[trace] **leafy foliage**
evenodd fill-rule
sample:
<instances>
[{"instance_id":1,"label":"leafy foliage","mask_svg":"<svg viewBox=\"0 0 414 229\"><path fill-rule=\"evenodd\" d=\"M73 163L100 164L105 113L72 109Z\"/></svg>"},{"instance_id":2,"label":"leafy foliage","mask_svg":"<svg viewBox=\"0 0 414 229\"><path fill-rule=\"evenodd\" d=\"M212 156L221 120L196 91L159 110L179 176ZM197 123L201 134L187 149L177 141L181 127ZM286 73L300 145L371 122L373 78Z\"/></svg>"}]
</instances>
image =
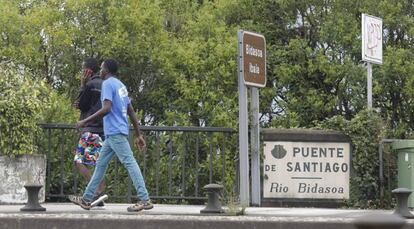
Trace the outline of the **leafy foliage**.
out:
<instances>
[{"instance_id":1,"label":"leafy foliage","mask_svg":"<svg viewBox=\"0 0 414 229\"><path fill-rule=\"evenodd\" d=\"M372 111L368 110L360 111L351 121L346 120L341 116L335 116L322 122L318 126L319 128L328 129L339 130L351 137L352 145L352 155L351 159L352 167L350 187L350 198L349 205L355 207L368 208L366 207L375 208L380 207L380 194L379 190L380 183L378 174L379 172L378 147L379 142L384 138L385 130L384 122L379 115ZM392 182L395 178L395 173L385 177L387 182ZM391 201L390 193L386 195L387 206L390 207Z\"/></svg>"},{"instance_id":2,"label":"leafy foliage","mask_svg":"<svg viewBox=\"0 0 414 229\"><path fill-rule=\"evenodd\" d=\"M174 0L159 1L135 0L110 1L104 0L92 1L88 0L18 1L1 0L1 13L0 22L4 27L0 41L0 58L2 62L11 62L28 72L35 78L44 79L62 94L72 99L76 96L81 63L84 58L92 56L102 59L111 57L117 59L121 64L120 78L128 85L131 96L144 124L155 125L184 125L237 127L236 30L242 29L263 33L267 39L268 81L267 86L261 90L260 100L261 122L263 126L312 127L314 122L342 114L348 121L366 106L365 68L360 62L360 27L361 13L373 14L384 19L384 65L374 67L374 105L398 137L406 137L413 130L412 91L413 73L411 48L414 22L410 19L413 5L406 1L351 1L297 1L275 0L182 1Z\"/></svg>"},{"instance_id":3,"label":"leafy foliage","mask_svg":"<svg viewBox=\"0 0 414 229\"><path fill-rule=\"evenodd\" d=\"M15 67L1 63L0 68L0 93L0 135L1 133L0 144L1 154L11 156L36 153L36 146L34 140L39 131L37 124L41 117L41 112L49 107L49 99L48 94L51 90L44 81L32 79L28 73L15 71Z\"/></svg>"}]
</instances>

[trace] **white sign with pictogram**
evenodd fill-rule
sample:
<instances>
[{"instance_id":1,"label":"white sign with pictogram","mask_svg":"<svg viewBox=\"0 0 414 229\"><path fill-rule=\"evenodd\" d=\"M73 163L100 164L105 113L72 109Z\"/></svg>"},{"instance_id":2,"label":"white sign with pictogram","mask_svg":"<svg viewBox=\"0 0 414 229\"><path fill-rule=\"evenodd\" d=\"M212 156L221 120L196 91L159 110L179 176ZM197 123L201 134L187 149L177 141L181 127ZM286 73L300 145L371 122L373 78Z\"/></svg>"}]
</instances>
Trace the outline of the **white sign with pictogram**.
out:
<instances>
[{"instance_id":1,"label":"white sign with pictogram","mask_svg":"<svg viewBox=\"0 0 414 229\"><path fill-rule=\"evenodd\" d=\"M316 199L349 199L350 154L350 143L304 142L270 141L265 142L264 153L265 155L263 167L264 176L263 183L263 198L301 198L305 199L309 198Z\"/></svg>"},{"instance_id":2,"label":"white sign with pictogram","mask_svg":"<svg viewBox=\"0 0 414 229\"><path fill-rule=\"evenodd\" d=\"M382 19L377 17L365 14L362 14L362 60L368 62L378 64L382 64L382 45L383 41L382 32Z\"/></svg>"}]
</instances>

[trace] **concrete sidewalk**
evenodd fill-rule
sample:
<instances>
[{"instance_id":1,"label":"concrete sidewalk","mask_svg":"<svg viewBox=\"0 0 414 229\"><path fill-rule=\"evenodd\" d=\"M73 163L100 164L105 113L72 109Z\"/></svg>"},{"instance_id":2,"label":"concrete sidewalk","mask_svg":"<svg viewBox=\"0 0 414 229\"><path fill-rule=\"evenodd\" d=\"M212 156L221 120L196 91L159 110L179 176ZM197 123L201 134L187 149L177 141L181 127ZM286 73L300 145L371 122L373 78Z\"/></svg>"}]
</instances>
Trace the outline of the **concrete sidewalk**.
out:
<instances>
[{"instance_id":1,"label":"concrete sidewalk","mask_svg":"<svg viewBox=\"0 0 414 229\"><path fill-rule=\"evenodd\" d=\"M40 214L98 214L121 215L189 215L202 216L207 214L200 214L200 210L206 206L198 205L169 205L155 204L153 209L136 213L127 212L126 208L132 204L106 204L104 208L96 207L90 210L84 210L78 206L70 203L44 203L40 204L47 209L45 212L30 212L29 214L33 213ZM371 213L375 212L380 213L392 213L392 211L374 210L329 209L319 208L269 208L249 207L245 209L244 216L268 216L291 217L329 217L354 218L366 213ZM25 205L0 205L0 214L8 213L6 214L14 213L23 214L26 213L19 210ZM232 209L225 208L227 213ZM232 214L231 212L227 214L222 214L227 216Z\"/></svg>"},{"instance_id":2,"label":"concrete sidewalk","mask_svg":"<svg viewBox=\"0 0 414 229\"><path fill-rule=\"evenodd\" d=\"M323 229L327 228L344 229L349 229L354 228L353 221L361 216L374 213L379 214L392 214L393 211L375 210L327 209L317 208L260 208L250 207L245 209L244 215L238 216L230 214L232 213L221 215L210 215L200 214L200 210L205 206L181 205L162 205L156 204L154 209L137 213L126 212L126 208L131 204L106 204L105 209L93 209L88 211L82 209L78 206L68 203L47 203L41 205L47 209L47 212L21 212L20 209L24 205L0 205L0 228L34 229L47 228L61 229L72 228L97 228L101 229L112 228L166 228L170 229L195 228L205 229L218 228L236 229L253 228L270 228L274 229L295 228ZM414 220L407 220L407 226L404 228L414 228Z\"/></svg>"}]
</instances>

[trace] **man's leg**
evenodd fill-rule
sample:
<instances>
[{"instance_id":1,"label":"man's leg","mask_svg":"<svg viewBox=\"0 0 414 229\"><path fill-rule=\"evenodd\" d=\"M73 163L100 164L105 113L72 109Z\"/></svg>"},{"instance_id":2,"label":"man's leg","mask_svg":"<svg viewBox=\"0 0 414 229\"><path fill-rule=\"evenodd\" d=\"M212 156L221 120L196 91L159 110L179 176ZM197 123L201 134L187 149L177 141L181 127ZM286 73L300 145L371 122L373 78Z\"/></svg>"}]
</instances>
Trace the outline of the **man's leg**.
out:
<instances>
[{"instance_id":1,"label":"man's leg","mask_svg":"<svg viewBox=\"0 0 414 229\"><path fill-rule=\"evenodd\" d=\"M110 138L106 139L103 145L101 150L100 155L96 163L95 169L91 179L88 184L85 190L83 197L86 201L92 201L94 195L98 186L102 181L107 168L108 164L114 155L115 153L112 149L109 143L110 139L108 139Z\"/></svg>"},{"instance_id":2,"label":"man's leg","mask_svg":"<svg viewBox=\"0 0 414 229\"><path fill-rule=\"evenodd\" d=\"M106 186L105 181L105 179L102 179L101 182L96 191L95 194L98 195L104 192Z\"/></svg>"},{"instance_id":3,"label":"man's leg","mask_svg":"<svg viewBox=\"0 0 414 229\"><path fill-rule=\"evenodd\" d=\"M75 162L75 164L81 174L88 183L90 179L91 178L91 174L89 170L84 164L78 163Z\"/></svg>"},{"instance_id":4,"label":"man's leg","mask_svg":"<svg viewBox=\"0 0 414 229\"><path fill-rule=\"evenodd\" d=\"M110 143L112 148L115 152L120 161L124 166L127 170L132 180L138 195L138 198L143 201L148 201L149 199L148 193L145 184L141 171L133 155L133 153L130 147L127 136L121 135L115 135L110 137L114 139Z\"/></svg>"},{"instance_id":5,"label":"man's leg","mask_svg":"<svg viewBox=\"0 0 414 229\"><path fill-rule=\"evenodd\" d=\"M98 195L102 194L105 189L106 186L105 179L102 179L102 180L95 194ZM103 133L97 133L101 139L102 141L102 146L105 139L105 137ZM95 165L96 167L96 164Z\"/></svg>"},{"instance_id":6,"label":"man's leg","mask_svg":"<svg viewBox=\"0 0 414 229\"><path fill-rule=\"evenodd\" d=\"M91 178L91 173L89 169L84 164L76 163L75 164L79 171L86 181L87 182L89 182ZM102 193L105 188L105 180L103 179L97 189L96 194L98 194Z\"/></svg>"}]
</instances>

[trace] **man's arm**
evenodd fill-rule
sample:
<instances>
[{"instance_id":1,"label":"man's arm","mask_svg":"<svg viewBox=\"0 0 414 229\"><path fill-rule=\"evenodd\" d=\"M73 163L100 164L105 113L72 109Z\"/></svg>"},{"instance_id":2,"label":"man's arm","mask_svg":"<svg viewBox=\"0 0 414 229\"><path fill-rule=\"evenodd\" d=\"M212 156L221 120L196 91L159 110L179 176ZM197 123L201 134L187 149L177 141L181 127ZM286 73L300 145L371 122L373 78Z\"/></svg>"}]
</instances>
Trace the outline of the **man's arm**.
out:
<instances>
[{"instance_id":1,"label":"man's arm","mask_svg":"<svg viewBox=\"0 0 414 229\"><path fill-rule=\"evenodd\" d=\"M85 69L81 77L81 82L80 91L75 103L74 106L82 111L86 111L90 108L91 104L91 100L90 98L91 94L90 90L91 90L90 86L88 86L87 81L88 83L89 79L93 74L91 70L89 69Z\"/></svg>"},{"instance_id":2,"label":"man's arm","mask_svg":"<svg viewBox=\"0 0 414 229\"><path fill-rule=\"evenodd\" d=\"M104 100L102 108L92 115L83 120L79 121L76 126L78 128L84 127L86 124L104 116L110 112L112 107L112 102L109 100Z\"/></svg>"},{"instance_id":3,"label":"man's arm","mask_svg":"<svg viewBox=\"0 0 414 229\"><path fill-rule=\"evenodd\" d=\"M146 144L146 143L139 129L139 123L133 108L131 103L129 103L127 110L128 115L132 121L135 133L135 143L140 150L142 150L145 148Z\"/></svg>"},{"instance_id":4,"label":"man's arm","mask_svg":"<svg viewBox=\"0 0 414 229\"><path fill-rule=\"evenodd\" d=\"M91 105L91 97L92 95L90 86L86 85L85 87L81 88L81 90L78 99L78 108L82 111L84 111L87 112Z\"/></svg>"},{"instance_id":5,"label":"man's arm","mask_svg":"<svg viewBox=\"0 0 414 229\"><path fill-rule=\"evenodd\" d=\"M135 134L136 136L140 136L141 134L139 128L139 123L134 110L131 103L129 103L127 110L128 116L129 116L134 128Z\"/></svg>"}]
</instances>

